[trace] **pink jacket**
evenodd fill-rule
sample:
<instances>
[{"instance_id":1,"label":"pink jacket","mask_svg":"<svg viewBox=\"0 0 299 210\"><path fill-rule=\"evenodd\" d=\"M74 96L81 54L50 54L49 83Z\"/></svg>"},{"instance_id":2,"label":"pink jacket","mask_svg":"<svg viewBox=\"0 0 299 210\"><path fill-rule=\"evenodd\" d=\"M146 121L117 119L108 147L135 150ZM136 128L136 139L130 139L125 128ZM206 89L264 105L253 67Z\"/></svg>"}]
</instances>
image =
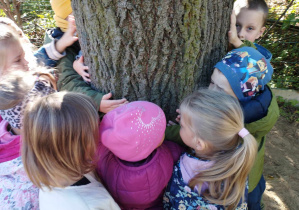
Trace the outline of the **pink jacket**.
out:
<instances>
[{"instance_id":1,"label":"pink jacket","mask_svg":"<svg viewBox=\"0 0 299 210\"><path fill-rule=\"evenodd\" d=\"M18 135L11 135L7 130L8 122L7 122L1 118L0 119L0 163L1 163L12 160L20 156L20 145L21 147L20 136Z\"/></svg>"},{"instance_id":2,"label":"pink jacket","mask_svg":"<svg viewBox=\"0 0 299 210\"><path fill-rule=\"evenodd\" d=\"M162 209L162 199L165 187L166 187L171 177L174 163L178 160L182 151L182 148L176 144L172 142L165 141L162 145L155 150L146 160L136 163L132 163L120 160L110 151L104 146L100 144L99 151L99 160L97 166L97 171L102 181L112 196L122 209L145 209L147 208Z\"/></svg>"}]
</instances>

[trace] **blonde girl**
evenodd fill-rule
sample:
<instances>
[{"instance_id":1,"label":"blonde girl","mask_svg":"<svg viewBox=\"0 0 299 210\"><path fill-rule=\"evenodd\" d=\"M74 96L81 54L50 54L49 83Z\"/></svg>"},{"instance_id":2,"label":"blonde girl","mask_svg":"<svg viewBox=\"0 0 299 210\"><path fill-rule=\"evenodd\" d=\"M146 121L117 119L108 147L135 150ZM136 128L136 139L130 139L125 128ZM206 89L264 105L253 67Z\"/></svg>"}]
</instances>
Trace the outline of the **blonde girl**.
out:
<instances>
[{"instance_id":1,"label":"blonde girl","mask_svg":"<svg viewBox=\"0 0 299 210\"><path fill-rule=\"evenodd\" d=\"M96 150L98 142L98 113L91 99L83 94L75 93L59 92L45 97L33 103L28 106L24 116L23 136L22 157L25 168L28 175L32 182L40 189L39 194L40 209L120 209L114 201L100 182L96 181L93 172L96 160Z\"/></svg>"},{"instance_id":2,"label":"blonde girl","mask_svg":"<svg viewBox=\"0 0 299 210\"><path fill-rule=\"evenodd\" d=\"M0 209L38 209L38 190L29 179L24 169L20 153L21 140L20 133L22 126L21 120L23 116L23 112L28 102L33 101L48 94L55 92L55 90L51 85L51 76L43 73L38 75L32 71L25 72L20 70L5 75L0 81L0 151Z\"/></svg>"},{"instance_id":3,"label":"blonde girl","mask_svg":"<svg viewBox=\"0 0 299 210\"><path fill-rule=\"evenodd\" d=\"M25 52L21 44L20 38L12 31L10 27L2 24L0 24L1 29L0 32L0 77L5 74L6 74L9 69L12 69L12 67L19 68L21 67L24 71L28 71L28 62L25 58Z\"/></svg>"},{"instance_id":4,"label":"blonde girl","mask_svg":"<svg viewBox=\"0 0 299 210\"><path fill-rule=\"evenodd\" d=\"M222 92L218 92L210 90L199 90L184 99L180 107L181 115L181 124L180 135L184 143L191 148L190 153L184 153L174 168L173 174L164 195L164 208L169 209L182 209L186 208L199 209L203 208L212 209L246 209L247 176L254 162L257 149L257 144L254 138L244 127L242 110L237 99Z\"/></svg>"}]
</instances>

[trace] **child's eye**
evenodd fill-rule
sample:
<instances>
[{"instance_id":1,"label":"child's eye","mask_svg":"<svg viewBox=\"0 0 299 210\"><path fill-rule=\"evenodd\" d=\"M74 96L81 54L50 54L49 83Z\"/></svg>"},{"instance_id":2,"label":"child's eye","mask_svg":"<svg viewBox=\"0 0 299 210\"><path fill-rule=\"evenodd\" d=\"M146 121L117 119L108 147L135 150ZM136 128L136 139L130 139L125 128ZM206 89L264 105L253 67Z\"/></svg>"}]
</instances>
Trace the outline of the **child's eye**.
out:
<instances>
[{"instance_id":1,"label":"child's eye","mask_svg":"<svg viewBox=\"0 0 299 210\"><path fill-rule=\"evenodd\" d=\"M237 29L239 27L241 26L238 24L236 24Z\"/></svg>"},{"instance_id":2,"label":"child's eye","mask_svg":"<svg viewBox=\"0 0 299 210\"><path fill-rule=\"evenodd\" d=\"M251 27L249 27L248 30L250 30L250 31L254 29Z\"/></svg>"}]
</instances>

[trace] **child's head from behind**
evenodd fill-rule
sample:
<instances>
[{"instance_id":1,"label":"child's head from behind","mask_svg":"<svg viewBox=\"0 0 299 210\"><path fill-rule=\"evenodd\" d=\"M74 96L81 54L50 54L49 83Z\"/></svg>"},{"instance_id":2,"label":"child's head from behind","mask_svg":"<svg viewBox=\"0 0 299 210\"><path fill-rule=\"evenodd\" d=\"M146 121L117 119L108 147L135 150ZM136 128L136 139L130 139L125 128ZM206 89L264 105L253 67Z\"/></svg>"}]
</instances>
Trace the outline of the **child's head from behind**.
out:
<instances>
[{"instance_id":1,"label":"child's head from behind","mask_svg":"<svg viewBox=\"0 0 299 210\"><path fill-rule=\"evenodd\" d=\"M52 88L50 82L46 81L46 78L50 77L53 79L50 74L46 74L46 73L42 76L37 76L37 73L33 71L29 71L25 72L21 70L19 71L14 71L6 75L0 81L0 116L10 124L14 131L19 131L16 129L21 129L22 125L22 119L25 107L28 103L38 99L39 98L52 93L56 91ZM40 77L44 77L44 80Z\"/></svg>"},{"instance_id":2,"label":"child's head from behind","mask_svg":"<svg viewBox=\"0 0 299 210\"><path fill-rule=\"evenodd\" d=\"M198 185L200 193L203 182L209 182L209 189L203 193L205 198L214 203L222 205L230 206L230 209L237 206L245 191L245 183L248 174L254 162L256 154L257 147L255 139L244 129L243 116L242 110L237 99L227 94L221 92L209 90L199 90L190 95L185 98L180 107L181 115L181 127L180 134L185 144L194 149L196 156L200 158L206 158L213 161L213 165L209 168L200 172L191 179L188 185L193 188ZM247 133L243 136L243 132Z\"/></svg>"},{"instance_id":3,"label":"child's head from behind","mask_svg":"<svg viewBox=\"0 0 299 210\"><path fill-rule=\"evenodd\" d=\"M264 32L266 28L263 26L265 25L268 14L268 7L265 1L263 0L237 0L234 4L234 9L236 13L236 24L238 35L241 40L248 40L252 42L253 42L261 36Z\"/></svg>"},{"instance_id":4,"label":"child's head from behind","mask_svg":"<svg viewBox=\"0 0 299 210\"><path fill-rule=\"evenodd\" d=\"M57 92L34 102L28 105L24 115L22 158L27 173L32 182L39 188L43 186L48 187L65 187L65 183L72 181L76 182L85 174L93 170L95 165L96 152L98 139L98 114L93 102L88 96L77 93Z\"/></svg>"},{"instance_id":5,"label":"child's head from behind","mask_svg":"<svg viewBox=\"0 0 299 210\"><path fill-rule=\"evenodd\" d=\"M68 26L68 21L66 20L68 16L68 15L72 14L71 0L50 0L51 5L54 12L55 13L54 18L56 22L56 26L58 27L64 32L67 30Z\"/></svg>"},{"instance_id":6,"label":"child's head from behind","mask_svg":"<svg viewBox=\"0 0 299 210\"><path fill-rule=\"evenodd\" d=\"M0 17L0 27L6 26L10 27L13 32L17 35L18 35L21 40L22 43L30 43L29 39L26 36L23 32L16 24L14 21L6 17Z\"/></svg>"},{"instance_id":7,"label":"child's head from behind","mask_svg":"<svg viewBox=\"0 0 299 210\"><path fill-rule=\"evenodd\" d=\"M135 101L117 108L107 113L102 120L100 127L100 137L103 144L119 158L126 161L134 162L142 160L146 158L163 142L166 125L166 119L163 110L158 106L150 102L144 101Z\"/></svg>"},{"instance_id":8,"label":"child's head from behind","mask_svg":"<svg viewBox=\"0 0 299 210\"><path fill-rule=\"evenodd\" d=\"M7 26L1 26L0 37L0 76L1 76L7 73L8 69L12 69L12 67L13 67L19 68L20 67L26 71L28 70L28 63L26 59L25 58L25 53L21 44L19 37Z\"/></svg>"},{"instance_id":9,"label":"child's head from behind","mask_svg":"<svg viewBox=\"0 0 299 210\"><path fill-rule=\"evenodd\" d=\"M211 77L211 83L209 89L226 92L226 93L235 97L240 101L247 101L256 95L259 91L264 89L266 84L272 79L273 69L268 59L267 59L258 51L250 47L242 47L231 51L219 62L215 66L214 72Z\"/></svg>"}]
</instances>

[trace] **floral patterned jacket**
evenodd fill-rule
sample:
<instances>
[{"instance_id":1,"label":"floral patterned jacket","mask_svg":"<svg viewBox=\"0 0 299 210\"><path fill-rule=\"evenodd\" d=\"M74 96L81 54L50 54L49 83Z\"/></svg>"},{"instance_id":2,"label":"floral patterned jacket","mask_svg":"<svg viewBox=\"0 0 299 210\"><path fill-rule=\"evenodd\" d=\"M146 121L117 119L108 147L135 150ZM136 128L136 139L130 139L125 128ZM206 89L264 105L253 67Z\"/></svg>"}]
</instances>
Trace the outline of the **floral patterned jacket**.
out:
<instances>
[{"instance_id":1,"label":"floral patterned jacket","mask_svg":"<svg viewBox=\"0 0 299 210\"><path fill-rule=\"evenodd\" d=\"M193 209L202 210L223 210L226 208L223 206L214 204L209 202L202 197L196 192L192 190L188 185L184 183L182 176L180 164L180 159L174 167L173 173L171 178L165 191L163 199L164 209L168 209L172 210L176 209L183 210L195 210ZM246 182L245 201L240 202L236 209L239 210L247 209L247 201L246 203L248 192L248 186ZM195 157L188 154L186 154L190 157L198 159L198 161L202 161Z\"/></svg>"},{"instance_id":2,"label":"floral patterned jacket","mask_svg":"<svg viewBox=\"0 0 299 210\"><path fill-rule=\"evenodd\" d=\"M27 175L23 166L21 157L18 157L12 160L0 163L0 210L13 209L32 210L39 209L38 196L38 189L32 183L27 176Z\"/></svg>"}]
</instances>

